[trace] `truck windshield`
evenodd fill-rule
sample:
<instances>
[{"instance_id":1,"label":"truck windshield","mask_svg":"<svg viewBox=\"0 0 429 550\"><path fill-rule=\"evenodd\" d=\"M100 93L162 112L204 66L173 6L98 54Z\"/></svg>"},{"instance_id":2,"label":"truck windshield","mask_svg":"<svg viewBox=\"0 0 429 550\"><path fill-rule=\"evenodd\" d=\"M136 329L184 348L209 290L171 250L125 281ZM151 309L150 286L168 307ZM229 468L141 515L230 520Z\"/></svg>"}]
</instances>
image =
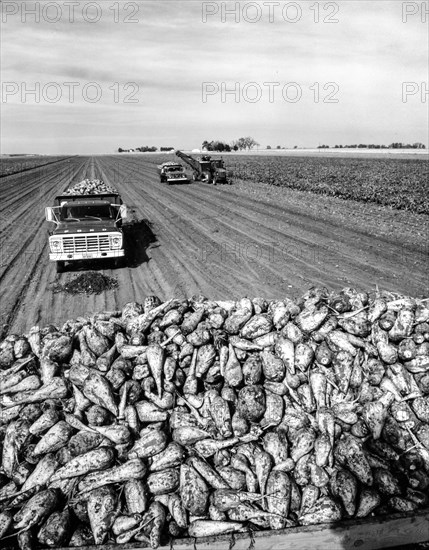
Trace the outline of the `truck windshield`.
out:
<instances>
[{"instance_id":1,"label":"truck windshield","mask_svg":"<svg viewBox=\"0 0 429 550\"><path fill-rule=\"evenodd\" d=\"M63 207L62 216L63 221L74 221L84 219L93 219L97 220L106 219L112 219L112 213L109 205L71 205Z\"/></svg>"}]
</instances>

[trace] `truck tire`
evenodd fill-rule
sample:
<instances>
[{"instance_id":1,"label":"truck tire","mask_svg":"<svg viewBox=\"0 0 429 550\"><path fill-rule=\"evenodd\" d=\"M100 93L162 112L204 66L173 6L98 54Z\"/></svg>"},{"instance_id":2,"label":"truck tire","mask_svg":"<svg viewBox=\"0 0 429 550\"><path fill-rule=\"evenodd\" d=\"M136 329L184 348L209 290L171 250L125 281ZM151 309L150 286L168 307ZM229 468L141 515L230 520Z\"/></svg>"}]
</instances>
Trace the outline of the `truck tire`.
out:
<instances>
[{"instance_id":1,"label":"truck tire","mask_svg":"<svg viewBox=\"0 0 429 550\"><path fill-rule=\"evenodd\" d=\"M117 269L126 267L126 264L125 257L120 257L115 259L114 260L114 267Z\"/></svg>"},{"instance_id":2,"label":"truck tire","mask_svg":"<svg viewBox=\"0 0 429 550\"><path fill-rule=\"evenodd\" d=\"M57 261L56 264L56 272L59 273L63 273L65 270L65 262L63 261Z\"/></svg>"}]
</instances>

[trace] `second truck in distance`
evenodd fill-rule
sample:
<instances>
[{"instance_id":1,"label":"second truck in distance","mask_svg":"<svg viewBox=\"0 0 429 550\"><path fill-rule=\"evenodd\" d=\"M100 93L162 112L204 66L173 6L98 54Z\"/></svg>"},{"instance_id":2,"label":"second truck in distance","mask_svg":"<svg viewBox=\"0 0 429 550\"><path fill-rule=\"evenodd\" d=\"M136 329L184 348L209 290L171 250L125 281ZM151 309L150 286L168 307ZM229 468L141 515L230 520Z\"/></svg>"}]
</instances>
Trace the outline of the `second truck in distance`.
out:
<instances>
[{"instance_id":1,"label":"second truck in distance","mask_svg":"<svg viewBox=\"0 0 429 550\"><path fill-rule=\"evenodd\" d=\"M160 183L166 183L169 185L174 184L185 183L189 183L189 179L185 172L184 168L180 163L174 162L167 162L158 166L160 178Z\"/></svg>"}]
</instances>

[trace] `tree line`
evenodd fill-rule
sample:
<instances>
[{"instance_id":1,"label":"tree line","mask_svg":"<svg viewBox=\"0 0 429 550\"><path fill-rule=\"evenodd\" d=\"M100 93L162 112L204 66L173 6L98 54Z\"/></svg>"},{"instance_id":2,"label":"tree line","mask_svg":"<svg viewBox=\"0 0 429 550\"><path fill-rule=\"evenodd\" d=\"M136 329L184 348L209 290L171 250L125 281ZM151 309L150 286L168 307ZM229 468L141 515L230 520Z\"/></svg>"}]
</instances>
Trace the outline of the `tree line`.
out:
<instances>
[{"instance_id":1,"label":"tree line","mask_svg":"<svg viewBox=\"0 0 429 550\"><path fill-rule=\"evenodd\" d=\"M134 148L128 149L124 149L121 147L118 148L118 152L120 153L127 152L155 152L159 149L157 147L153 146L152 147L148 146L143 146L141 147Z\"/></svg>"},{"instance_id":2,"label":"tree line","mask_svg":"<svg viewBox=\"0 0 429 550\"><path fill-rule=\"evenodd\" d=\"M249 136L245 137L242 137L229 143L224 142L216 140L210 141L205 140L202 144L202 149L207 151L226 152L236 151L243 150L250 150L259 145L253 137Z\"/></svg>"},{"instance_id":3,"label":"tree line","mask_svg":"<svg viewBox=\"0 0 429 550\"><path fill-rule=\"evenodd\" d=\"M408 144L400 142L396 142L386 146L387 145L371 144L364 144L342 145L336 145L332 148L338 149L339 148L357 148L380 149L424 149L427 147L423 143L417 142L412 144ZM325 149L330 148L330 145L319 145L317 149Z\"/></svg>"},{"instance_id":4,"label":"tree line","mask_svg":"<svg viewBox=\"0 0 429 550\"><path fill-rule=\"evenodd\" d=\"M242 137L229 143L217 140L210 141L206 140L202 142L202 150L217 152L226 152L246 150L250 151L255 147L260 145L254 138L249 136ZM337 144L332 147L325 144L319 145L317 149L327 149L332 148L336 149L349 148L355 148L360 149L364 148L371 149L426 149L426 146L420 142L410 144L399 142L394 142L389 145L369 144L355 144L347 145ZM155 152L159 149L154 146L144 146L131 149L118 148L118 153L135 152ZM173 151L175 147L160 147L159 152L166 152ZM275 149L284 149L279 144ZM271 145L267 145L265 149L272 149ZM298 148L296 145L294 149Z\"/></svg>"},{"instance_id":5,"label":"tree line","mask_svg":"<svg viewBox=\"0 0 429 550\"><path fill-rule=\"evenodd\" d=\"M154 146L143 146L141 147L134 148L128 149L124 149L120 147L118 149L118 153L135 152L157 152L158 148ZM159 151L164 152L166 152L174 150L174 147L160 147Z\"/></svg>"}]
</instances>

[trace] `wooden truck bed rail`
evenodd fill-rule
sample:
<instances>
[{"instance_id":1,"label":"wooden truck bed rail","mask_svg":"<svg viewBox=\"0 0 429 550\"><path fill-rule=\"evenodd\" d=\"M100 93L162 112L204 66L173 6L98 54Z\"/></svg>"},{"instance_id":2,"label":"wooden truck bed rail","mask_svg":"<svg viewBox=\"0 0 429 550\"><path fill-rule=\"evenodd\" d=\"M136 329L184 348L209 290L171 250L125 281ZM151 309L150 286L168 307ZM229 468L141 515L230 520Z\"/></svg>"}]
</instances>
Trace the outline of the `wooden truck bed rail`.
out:
<instances>
[{"instance_id":1,"label":"wooden truck bed rail","mask_svg":"<svg viewBox=\"0 0 429 550\"><path fill-rule=\"evenodd\" d=\"M227 535L197 539L177 539L170 545L159 547L160 550L236 550L374 550L429 541L429 508L411 513L401 513L356 520L347 520L337 524L328 524L291 528L275 531L259 531L252 534L241 533L233 536ZM139 543L129 543L124 545L112 544L100 546L88 546L76 548L73 550L138 550L144 547Z\"/></svg>"}]
</instances>

